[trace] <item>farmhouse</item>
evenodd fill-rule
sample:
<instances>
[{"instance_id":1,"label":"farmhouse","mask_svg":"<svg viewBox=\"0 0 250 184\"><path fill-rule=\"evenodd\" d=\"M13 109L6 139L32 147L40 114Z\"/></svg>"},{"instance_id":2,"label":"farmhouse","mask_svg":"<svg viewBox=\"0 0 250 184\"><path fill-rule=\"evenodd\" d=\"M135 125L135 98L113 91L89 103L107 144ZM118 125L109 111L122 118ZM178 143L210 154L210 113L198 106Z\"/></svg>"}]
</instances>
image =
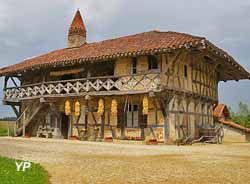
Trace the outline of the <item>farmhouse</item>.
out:
<instances>
[{"instance_id":1,"label":"farmhouse","mask_svg":"<svg viewBox=\"0 0 250 184\"><path fill-rule=\"evenodd\" d=\"M224 104L219 104L214 108L214 112L215 124L219 125L223 125L224 133L224 141L227 142L245 142L245 141L249 142L250 140L250 128L245 127L241 125L229 120L230 116L230 113L226 105Z\"/></svg>"},{"instance_id":2,"label":"farmhouse","mask_svg":"<svg viewBox=\"0 0 250 184\"><path fill-rule=\"evenodd\" d=\"M87 43L87 31L79 10L78 10L69 29L68 36L68 47L50 52L46 54L23 61L17 64L0 69L0 75L5 77L4 84L4 104L12 107L17 116L17 122L16 135L41 136L66 139L74 137L83 140L102 140L106 138L143 140L148 138L167 143L177 143L200 138L203 129L214 128L213 106L218 103L218 85L219 81L250 79L250 74L227 53L211 43L205 38L177 32L163 32L156 30L118 38L91 43Z\"/></svg>"}]
</instances>

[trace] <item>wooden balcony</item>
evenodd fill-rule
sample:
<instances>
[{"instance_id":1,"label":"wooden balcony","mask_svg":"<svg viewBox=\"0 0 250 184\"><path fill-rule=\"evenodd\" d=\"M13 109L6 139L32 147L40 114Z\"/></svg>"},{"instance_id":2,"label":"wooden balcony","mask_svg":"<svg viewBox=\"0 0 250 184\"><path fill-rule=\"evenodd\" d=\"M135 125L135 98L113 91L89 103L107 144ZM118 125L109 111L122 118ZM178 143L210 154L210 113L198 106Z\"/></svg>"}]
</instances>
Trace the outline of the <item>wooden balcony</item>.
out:
<instances>
[{"instance_id":1,"label":"wooden balcony","mask_svg":"<svg viewBox=\"0 0 250 184\"><path fill-rule=\"evenodd\" d=\"M4 91L4 101L17 102L27 99L32 99L44 97L59 97L80 96L88 94L89 95L115 95L145 93L152 91L156 91L156 92L161 90L161 73L150 73L148 74L143 74L124 76L118 76L87 78L70 80L56 81L47 82L16 87L6 88Z\"/></svg>"}]
</instances>

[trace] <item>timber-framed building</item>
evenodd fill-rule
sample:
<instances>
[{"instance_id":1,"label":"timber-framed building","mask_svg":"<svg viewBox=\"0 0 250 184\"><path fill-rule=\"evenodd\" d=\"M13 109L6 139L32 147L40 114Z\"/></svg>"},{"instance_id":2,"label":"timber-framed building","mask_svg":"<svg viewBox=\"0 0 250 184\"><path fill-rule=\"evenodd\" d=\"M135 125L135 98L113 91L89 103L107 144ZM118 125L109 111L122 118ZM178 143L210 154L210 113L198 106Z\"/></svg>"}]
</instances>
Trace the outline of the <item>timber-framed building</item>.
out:
<instances>
[{"instance_id":1,"label":"timber-framed building","mask_svg":"<svg viewBox=\"0 0 250 184\"><path fill-rule=\"evenodd\" d=\"M0 75L5 76L4 85L4 104L12 107L17 116L16 135L44 136L58 138L69 138L73 136L85 140L101 140L108 136L114 139L128 139L143 140L149 137L162 142L180 142L188 139L192 140L200 137L201 129L214 126L213 111L214 105L218 103L218 85L219 81L250 79L250 74L227 53L211 43L205 38L182 33L153 31L87 44L86 38L87 34L85 26L79 11L77 11L68 33L68 47L50 52L1 69Z\"/></svg>"}]
</instances>

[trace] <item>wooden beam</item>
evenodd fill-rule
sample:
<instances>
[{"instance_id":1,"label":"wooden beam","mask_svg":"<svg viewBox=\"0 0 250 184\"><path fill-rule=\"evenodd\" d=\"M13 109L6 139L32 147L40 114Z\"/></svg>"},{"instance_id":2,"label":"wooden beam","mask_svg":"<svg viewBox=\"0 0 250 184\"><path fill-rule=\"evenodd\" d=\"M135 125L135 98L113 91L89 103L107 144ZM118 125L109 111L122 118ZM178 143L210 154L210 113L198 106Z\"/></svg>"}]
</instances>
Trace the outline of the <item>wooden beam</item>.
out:
<instances>
[{"instance_id":1,"label":"wooden beam","mask_svg":"<svg viewBox=\"0 0 250 184\"><path fill-rule=\"evenodd\" d=\"M89 106L89 101L87 98L85 102L86 103L85 107L86 105L85 110L85 131L87 131L88 125L88 120Z\"/></svg>"},{"instance_id":2,"label":"wooden beam","mask_svg":"<svg viewBox=\"0 0 250 184\"><path fill-rule=\"evenodd\" d=\"M102 140L104 138L105 126L105 118L106 114L105 110L106 108L105 99L103 99L104 103L104 111L102 116L101 114L101 135L100 136Z\"/></svg>"},{"instance_id":3,"label":"wooden beam","mask_svg":"<svg viewBox=\"0 0 250 184\"><path fill-rule=\"evenodd\" d=\"M16 82L13 78L14 77L10 77L11 80L16 87L18 87L17 83Z\"/></svg>"},{"instance_id":4,"label":"wooden beam","mask_svg":"<svg viewBox=\"0 0 250 184\"><path fill-rule=\"evenodd\" d=\"M16 115L17 119L19 116L19 112L16 108L16 106L12 105L11 106L11 107Z\"/></svg>"},{"instance_id":5,"label":"wooden beam","mask_svg":"<svg viewBox=\"0 0 250 184\"><path fill-rule=\"evenodd\" d=\"M155 123L157 126L158 122L158 111L157 102L155 98L153 100L153 104L155 112Z\"/></svg>"},{"instance_id":6,"label":"wooden beam","mask_svg":"<svg viewBox=\"0 0 250 184\"><path fill-rule=\"evenodd\" d=\"M5 76L4 83L4 89L5 91L8 86L8 83L9 77L7 76Z\"/></svg>"},{"instance_id":7,"label":"wooden beam","mask_svg":"<svg viewBox=\"0 0 250 184\"><path fill-rule=\"evenodd\" d=\"M169 140L170 131L169 128L169 104L173 97L174 96L168 95L167 97L158 99L158 101L164 117L164 141L166 144Z\"/></svg>"}]
</instances>

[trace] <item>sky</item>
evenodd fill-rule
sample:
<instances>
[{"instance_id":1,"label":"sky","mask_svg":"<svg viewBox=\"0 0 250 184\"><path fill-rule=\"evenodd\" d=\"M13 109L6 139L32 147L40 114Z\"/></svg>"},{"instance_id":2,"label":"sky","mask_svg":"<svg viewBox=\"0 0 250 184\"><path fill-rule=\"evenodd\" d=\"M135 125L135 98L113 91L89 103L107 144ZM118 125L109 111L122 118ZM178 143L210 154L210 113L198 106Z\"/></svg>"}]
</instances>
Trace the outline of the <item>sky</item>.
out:
<instances>
[{"instance_id":1,"label":"sky","mask_svg":"<svg viewBox=\"0 0 250 184\"><path fill-rule=\"evenodd\" d=\"M73 17L79 7L87 28L87 41L90 42L103 40L152 30L171 31L182 32L204 37L230 54L246 69L250 72L250 1L224 0L164 0L69 0L22 0L0 0L0 67L6 66L20 62L25 59L67 46L67 33ZM223 82L219 82L219 101L228 105L237 111L237 104L241 101L250 104L250 80L244 80L237 82L233 81ZM15 116L10 107L0 105L0 117ZM0 97L2 100L3 77L0 80Z\"/></svg>"}]
</instances>

